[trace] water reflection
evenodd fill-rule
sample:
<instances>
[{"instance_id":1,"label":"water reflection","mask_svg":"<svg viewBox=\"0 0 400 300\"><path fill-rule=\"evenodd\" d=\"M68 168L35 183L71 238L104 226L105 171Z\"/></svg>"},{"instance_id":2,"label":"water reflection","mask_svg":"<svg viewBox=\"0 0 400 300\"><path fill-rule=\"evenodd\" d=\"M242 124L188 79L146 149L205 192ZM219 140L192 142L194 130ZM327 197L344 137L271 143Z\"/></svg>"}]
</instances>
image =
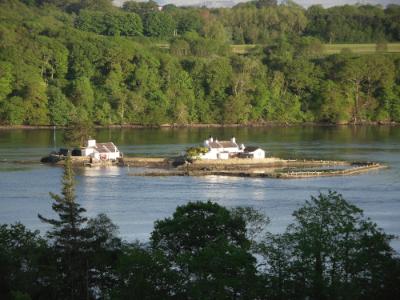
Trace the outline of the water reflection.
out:
<instances>
[{"instance_id":1,"label":"water reflection","mask_svg":"<svg viewBox=\"0 0 400 300\"><path fill-rule=\"evenodd\" d=\"M155 220L170 216L178 205L182 205L190 201L205 201L210 199L228 207L251 206L267 214L271 219L270 231L281 232L292 219L291 213L313 194L331 189L337 190L353 203L364 209L365 213L390 233L400 235L400 127L355 127L225 128L149 129L98 129L95 138L100 141L114 141L127 156L164 156L175 155L189 146L197 144L210 135L221 138L236 136L237 140L246 144L256 144L262 146L272 156L324 159L364 160L385 162L390 165L390 169L377 171L357 176L286 180L222 177L215 176L201 177L137 177L128 175L143 170L131 168L89 168L76 170L78 201L86 208L89 217L105 211L120 228L121 235L128 239L147 239ZM53 149L53 130L0 130L0 161L8 161L0 164L0 223L11 223L21 221L31 228L45 230L46 226L37 219L38 213L48 216L52 215L48 191L60 193L61 168L36 164L20 165L9 162L15 160L36 160ZM62 131L58 130L56 136L58 144L62 139Z\"/></svg>"}]
</instances>

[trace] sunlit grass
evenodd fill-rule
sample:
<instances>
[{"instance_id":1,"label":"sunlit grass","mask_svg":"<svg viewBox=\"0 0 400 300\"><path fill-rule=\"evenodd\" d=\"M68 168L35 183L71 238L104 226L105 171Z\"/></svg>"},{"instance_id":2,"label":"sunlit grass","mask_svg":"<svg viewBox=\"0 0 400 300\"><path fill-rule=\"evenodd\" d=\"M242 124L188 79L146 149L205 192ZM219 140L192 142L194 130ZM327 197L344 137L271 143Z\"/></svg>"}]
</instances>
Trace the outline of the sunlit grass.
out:
<instances>
[{"instance_id":1,"label":"sunlit grass","mask_svg":"<svg viewBox=\"0 0 400 300\"><path fill-rule=\"evenodd\" d=\"M327 55L340 53L343 51L349 50L353 53L360 54L370 54L378 52L385 53L400 53L400 43L387 43L384 50L377 50L377 44L373 43L368 43L366 44L324 44L322 50L323 48L323 53ZM255 44L240 44L238 45L230 45L232 52L236 54L247 54L258 46L263 47L267 45ZM157 43L155 47L168 50L170 45L167 43Z\"/></svg>"},{"instance_id":2,"label":"sunlit grass","mask_svg":"<svg viewBox=\"0 0 400 300\"><path fill-rule=\"evenodd\" d=\"M367 44L324 44L323 49L324 54L334 54L339 53L348 49L353 53L364 54L369 54L377 52L377 44L373 43L369 43ZM244 54L248 53L252 49L253 49L258 45L252 44L245 45L231 45L232 52L238 54ZM400 43L387 43L387 48L383 51L379 51L385 53L400 53Z\"/></svg>"},{"instance_id":3,"label":"sunlit grass","mask_svg":"<svg viewBox=\"0 0 400 300\"><path fill-rule=\"evenodd\" d=\"M327 54L334 54L339 53L348 49L352 52L354 53L365 54L373 53L377 52L377 44L371 43L367 44L324 44L324 52ZM400 52L400 43L388 43L386 49L385 49L380 52L396 53Z\"/></svg>"}]
</instances>

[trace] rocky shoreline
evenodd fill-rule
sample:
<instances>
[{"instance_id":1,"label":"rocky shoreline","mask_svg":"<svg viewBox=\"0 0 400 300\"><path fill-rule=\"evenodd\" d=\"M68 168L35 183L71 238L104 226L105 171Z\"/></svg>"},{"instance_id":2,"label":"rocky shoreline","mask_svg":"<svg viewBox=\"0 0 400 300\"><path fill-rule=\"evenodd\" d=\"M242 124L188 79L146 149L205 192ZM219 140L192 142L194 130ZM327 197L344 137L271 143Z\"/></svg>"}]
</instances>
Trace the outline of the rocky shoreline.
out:
<instances>
[{"instance_id":1,"label":"rocky shoreline","mask_svg":"<svg viewBox=\"0 0 400 300\"><path fill-rule=\"evenodd\" d=\"M285 179L356 175L379 169L387 168L387 166L376 162L358 162L315 160L290 160L271 157L263 159L253 159L235 158L227 160L196 160L190 162L181 157L161 158L163 157L125 157L115 161L92 161L86 157L72 156L72 163L74 167L105 167L115 165L115 166L135 168L144 168L148 170L141 172L129 172L129 176L159 177L172 176L224 176L258 178L280 178ZM60 160L52 164L63 165L65 160Z\"/></svg>"},{"instance_id":2,"label":"rocky shoreline","mask_svg":"<svg viewBox=\"0 0 400 300\"><path fill-rule=\"evenodd\" d=\"M151 170L139 173L130 173L129 176L147 176L151 177L176 176L227 176L238 177L261 178L279 178L286 179L337 176L344 176L360 174L384 168L388 166L373 162L356 162L334 161L304 160L287 160L276 158L268 158L259 160L251 159L242 159L220 160L212 161L200 160L190 163L186 163L174 168L170 167L164 168L153 167L158 170Z\"/></svg>"}]
</instances>

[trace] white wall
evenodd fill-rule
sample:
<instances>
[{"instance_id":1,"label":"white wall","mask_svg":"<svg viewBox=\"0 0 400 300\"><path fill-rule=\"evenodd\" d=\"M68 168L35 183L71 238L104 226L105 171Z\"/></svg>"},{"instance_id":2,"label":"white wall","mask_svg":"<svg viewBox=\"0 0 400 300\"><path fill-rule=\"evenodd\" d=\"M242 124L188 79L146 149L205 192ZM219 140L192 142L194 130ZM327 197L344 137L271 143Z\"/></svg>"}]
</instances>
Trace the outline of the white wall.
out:
<instances>
[{"instance_id":1,"label":"white wall","mask_svg":"<svg viewBox=\"0 0 400 300\"><path fill-rule=\"evenodd\" d=\"M218 159L218 151L215 149L211 149L210 151L204 154L200 155L200 158L203 159Z\"/></svg>"},{"instance_id":2,"label":"white wall","mask_svg":"<svg viewBox=\"0 0 400 300\"><path fill-rule=\"evenodd\" d=\"M256 159L261 159L265 158L265 151L261 149L258 149L254 151L253 154L253 158Z\"/></svg>"},{"instance_id":3,"label":"white wall","mask_svg":"<svg viewBox=\"0 0 400 300\"><path fill-rule=\"evenodd\" d=\"M226 160L224 159L229 159L229 153L227 152L221 152L219 153L218 154L218 159L222 159Z\"/></svg>"},{"instance_id":4,"label":"white wall","mask_svg":"<svg viewBox=\"0 0 400 300\"><path fill-rule=\"evenodd\" d=\"M234 153L238 153L243 151L241 150L237 147L230 147L228 148L223 148L223 151L225 152Z\"/></svg>"}]
</instances>

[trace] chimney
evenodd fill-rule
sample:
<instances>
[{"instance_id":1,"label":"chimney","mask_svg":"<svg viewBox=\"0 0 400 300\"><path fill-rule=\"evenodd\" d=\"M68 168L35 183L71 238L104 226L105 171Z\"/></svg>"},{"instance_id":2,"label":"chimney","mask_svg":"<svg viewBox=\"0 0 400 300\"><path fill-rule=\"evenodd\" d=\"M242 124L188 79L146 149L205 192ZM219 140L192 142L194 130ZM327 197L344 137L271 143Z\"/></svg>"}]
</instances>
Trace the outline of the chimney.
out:
<instances>
[{"instance_id":1,"label":"chimney","mask_svg":"<svg viewBox=\"0 0 400 300\"><path fill-rule=\"evenodd\" d=\"M232 143L236 143L236 141L235 137L232 137L231 140Z\"/></svg>"},{"instance_id":2,"label":"chimney","mask_svg":"<svg viewBox=\"0 0 400 300\"><path fill-rule=\"evenodd\" d=\"M96 140L92 139L89 139L87 143L87 147L96 147Z\"/></svg>"},{"instance_id":3,"label":"chimney","mask_svg":"<svg viewBox=\"0 0 400 300\"><path fill-rule=\"evenodd\" d=\"M212 136L210 136L208 140L210 141L208 142L213 142L214 140Z\"/></svg>"}]
</instances>

